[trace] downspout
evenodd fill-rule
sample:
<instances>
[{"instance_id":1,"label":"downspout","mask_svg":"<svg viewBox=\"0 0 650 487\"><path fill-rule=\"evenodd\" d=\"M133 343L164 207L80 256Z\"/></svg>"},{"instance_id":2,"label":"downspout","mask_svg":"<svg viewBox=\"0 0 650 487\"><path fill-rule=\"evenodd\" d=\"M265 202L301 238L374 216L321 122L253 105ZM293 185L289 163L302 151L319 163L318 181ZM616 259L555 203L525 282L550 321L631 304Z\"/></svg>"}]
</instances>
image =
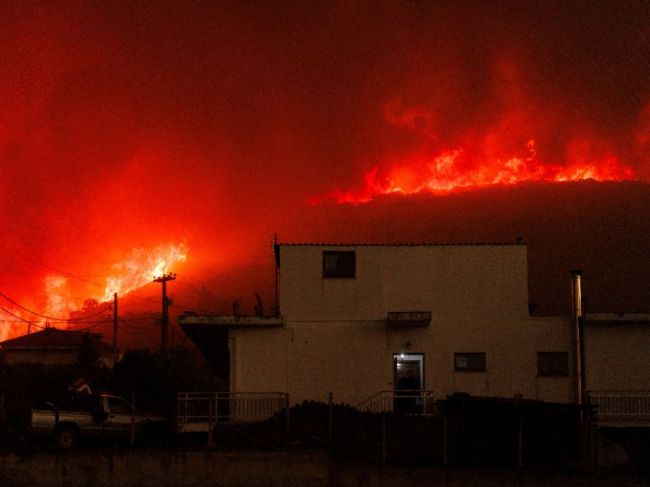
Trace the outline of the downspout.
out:
<instances>
[{"instance_id":1,"label":"downspout","mask_svg":"<svg viewBox=\"0 0 650 487\"><path fill-rule=\"evenodd\" d=\"M581 277L582 271L576 270L571 271L572 279L572 320L573 330L574 352L575 386L576 404L583 404L584 388L582 350L582 334L581 325L583 313L582 304L582 298Z\"/></svg>"},{"instance_id":2,"label":"downspout","mask_svg":"<svg viewBox=\"0 0 650 487\"><path fill-rule=\"evenodd\" d=\"M275 287L275 317L280 317L279 302L279 283L280 261L280 246L277 241L277 234L273 234L273 249L275 268L275 277L274 281Z\"/></svg>"}]
</instances>

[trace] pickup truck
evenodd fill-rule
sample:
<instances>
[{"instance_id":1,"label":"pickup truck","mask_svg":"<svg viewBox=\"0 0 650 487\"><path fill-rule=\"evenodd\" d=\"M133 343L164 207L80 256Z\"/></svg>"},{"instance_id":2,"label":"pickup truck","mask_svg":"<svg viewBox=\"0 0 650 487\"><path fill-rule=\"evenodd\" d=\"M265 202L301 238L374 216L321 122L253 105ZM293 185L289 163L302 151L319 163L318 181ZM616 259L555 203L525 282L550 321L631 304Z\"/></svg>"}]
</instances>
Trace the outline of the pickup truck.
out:
<instances>
[{"instance_id":1,"label":"pickup truck","mask_svg":"<svg viewBox=\"0 0 650 487\"><path fill-rule=\"evenodd\" d=\"M59 406L49 402L41 402L31 409L30 431L31 435L48 435L54 438L56 446L62 449L70 449L77 445L81 438L95 438L119 442L142 441L154 444L162 444L170 430L169 421L163 417L144 415L134 412L131 404L121 397L107 394L98 395L75 395Z\"/></svg>"}]
</instances>

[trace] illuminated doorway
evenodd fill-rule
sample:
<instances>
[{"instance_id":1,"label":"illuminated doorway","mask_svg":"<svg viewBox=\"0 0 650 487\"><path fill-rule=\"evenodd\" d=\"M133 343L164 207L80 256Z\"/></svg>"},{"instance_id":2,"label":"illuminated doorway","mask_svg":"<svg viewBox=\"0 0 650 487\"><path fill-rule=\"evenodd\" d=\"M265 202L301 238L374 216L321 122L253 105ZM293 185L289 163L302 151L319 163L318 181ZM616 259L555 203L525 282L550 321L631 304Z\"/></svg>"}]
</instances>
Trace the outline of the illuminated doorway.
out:
<instances>
[{"instance_id":1,"label":"illuminated doorway","mask_svg":"<svg viewBox=\"0 0 650 487\"><path fill-rule=\"evenodd\" d=\"M394 373L394 411L398 413L415 414L421 412L422 408L422 391L424 388L424 354L420 353L400 353L393 355Z\"/></svg>"}]
</instances>

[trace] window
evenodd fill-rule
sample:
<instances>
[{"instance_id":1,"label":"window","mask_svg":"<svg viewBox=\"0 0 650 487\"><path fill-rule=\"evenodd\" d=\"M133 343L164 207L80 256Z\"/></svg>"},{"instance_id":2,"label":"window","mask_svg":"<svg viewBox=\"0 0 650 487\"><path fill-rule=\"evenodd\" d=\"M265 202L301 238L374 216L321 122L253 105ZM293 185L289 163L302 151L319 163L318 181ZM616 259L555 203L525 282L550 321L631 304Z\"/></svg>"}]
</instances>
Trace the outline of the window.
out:
<instances>
[{"instance_id":1,"label":"window","mask_svg":"<svg viewBox=\"0 0 650 487\"><path fill-rule=\"evenodd\" d=\"M540 377L568 377L568 352L537 352L537 375Z\"/></svg>"},{"instance_id":2,"label":"window","mask_svg":"<svg viewBox=\"0 0 650 487\"><path fill-rule=\"evenodd\" d=\"M109 400L109 406L110 412L114 414L131 415L132 412L130 404L120 398L116 398L110 397Z\"/></svg>"},{"instance_id":3,"label":"window","mask_svg":"<svg viewBox=\"0 0 650 487\"><path fill-rule=\"evenodd\" d=\"M355 278L356 272L355 251L323 251L323 278Z\"/></svg>"},{"instance_id":4,"label":"window","mask_svg":"<svg viewBox=\"0 0 650 487\"><path fill-rule=\"evenodd\" d=\"M454 353L454 370L459 372L468 371L486 371L486 354L482 352L479 353Z\"/></svg>"}]
</instances>

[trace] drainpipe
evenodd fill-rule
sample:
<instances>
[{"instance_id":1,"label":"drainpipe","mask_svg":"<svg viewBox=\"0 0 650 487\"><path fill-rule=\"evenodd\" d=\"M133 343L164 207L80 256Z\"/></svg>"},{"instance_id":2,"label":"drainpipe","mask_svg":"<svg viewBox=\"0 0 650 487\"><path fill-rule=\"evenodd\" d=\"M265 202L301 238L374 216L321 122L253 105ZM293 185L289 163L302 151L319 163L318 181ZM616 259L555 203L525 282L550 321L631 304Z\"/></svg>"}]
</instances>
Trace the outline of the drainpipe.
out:
<instances>
[{"instance_id":1,"label":"drainpipe","mask_svg":"<svg viewBox=\"0 0 650 487\"><path fill-rule=\"evenodd\" d=\"M583 314L582 305L582 300L581 277L582 271L576 270L571 271L572 279L572 319L573 329L574 351L575 382L576 404L583 404L584 389L582 355L582 343L581 322Z\"/></svg>"}]
</instances>

